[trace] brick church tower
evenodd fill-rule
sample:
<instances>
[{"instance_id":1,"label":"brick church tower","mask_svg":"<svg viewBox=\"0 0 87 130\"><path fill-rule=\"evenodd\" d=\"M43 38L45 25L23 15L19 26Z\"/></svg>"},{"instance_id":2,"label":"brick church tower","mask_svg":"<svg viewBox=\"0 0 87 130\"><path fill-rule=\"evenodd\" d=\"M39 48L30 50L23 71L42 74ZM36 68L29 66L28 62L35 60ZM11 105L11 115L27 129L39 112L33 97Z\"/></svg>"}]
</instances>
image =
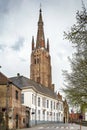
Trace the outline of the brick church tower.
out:
<instances>
[{"instance_id":1,"label":"brick church tower","mask_svg":"<svg viewBox=\"0 0 87 130\"><path fill-rule=\"evenodd\" d=\"M34 80L34 81L39 83L45 86L46 87L51 88L49 89L54 89L54 85L53 87L52 82L51 67L51 58L49 52L49 41L47 38L47 43L45 43L44 31L43 26L42 14L42 10L40 8L39 15L38 27L37 36L36 43L35 45L34 38L33 36L32 39L32 49L31 58L30 73L30 79Z\"/></svg>"}]
</instances>

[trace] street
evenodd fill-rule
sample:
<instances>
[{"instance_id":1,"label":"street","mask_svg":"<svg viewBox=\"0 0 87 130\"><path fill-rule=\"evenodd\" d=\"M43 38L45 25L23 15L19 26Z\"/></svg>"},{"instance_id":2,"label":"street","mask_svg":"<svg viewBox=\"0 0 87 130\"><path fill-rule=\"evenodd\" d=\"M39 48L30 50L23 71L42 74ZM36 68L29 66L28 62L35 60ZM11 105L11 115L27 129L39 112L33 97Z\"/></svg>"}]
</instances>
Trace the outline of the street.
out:
<instances>
[{"instance_id":1,"label":"street","mask_svg":"<svg viewBox=\"0 0 87 130\"><path fill-rule=\"evenodd\" d=\"M22 129L22 130L87 130L87 127L84 126L81 126L81 128L80 128L80 125L76 125L76 124L70 124L70 123L66 123L66 124L61 123L59 124L59 123L53 123L53 124L41 124L41 125L33 126L32 128L25 128L25 129ZM19 129L18 129L19 130ZM21 129L20 130L21 130Z\"/></svg>"}]
</instances>

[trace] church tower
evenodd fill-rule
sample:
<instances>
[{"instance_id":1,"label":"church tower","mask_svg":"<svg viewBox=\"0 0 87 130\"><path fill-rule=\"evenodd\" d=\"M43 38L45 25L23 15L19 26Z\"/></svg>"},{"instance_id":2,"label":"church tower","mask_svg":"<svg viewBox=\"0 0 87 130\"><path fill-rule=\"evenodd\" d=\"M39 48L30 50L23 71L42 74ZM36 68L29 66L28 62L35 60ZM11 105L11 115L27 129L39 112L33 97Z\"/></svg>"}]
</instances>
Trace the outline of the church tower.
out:
<instances>
[{"instance_id":1,"label":"church tower","mask_svg":"<svg viewBox=\"0 0 87 130\"><path fill-rule=\"evenodd\" d=\"M40 8L39 13L39 17L38 26L37 35L36 44L34 41L34 37L32 37L32 47L31 58L30 73L30 79L34 80L34 81L39 83L40 84L44 85L44 86L49 88L52 89L54 88L52 84L51 65L51 58L49 52L49 39L47 39L47 43L45 43L44 31L43 24L42 15L42 11Z\"/></svg>"}]
</instances>

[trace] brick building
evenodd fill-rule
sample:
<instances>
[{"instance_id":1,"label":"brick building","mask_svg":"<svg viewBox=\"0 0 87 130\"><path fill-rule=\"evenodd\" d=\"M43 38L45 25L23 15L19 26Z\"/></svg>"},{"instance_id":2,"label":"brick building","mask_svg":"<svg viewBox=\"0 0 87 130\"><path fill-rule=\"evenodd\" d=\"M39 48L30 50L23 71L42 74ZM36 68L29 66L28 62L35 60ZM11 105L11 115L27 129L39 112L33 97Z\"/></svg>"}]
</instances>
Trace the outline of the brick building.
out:
<instances>
[{"instance_id":1,"label":"brick building","mask_svg":"<svg viewBox=\"0 0 87 130\"><path fill-rule=\"evenodd\" d=\"M4 121L4 125L7 129L8 126L9 129L16 128L20 128L27 127L29 125L29 121L28 122L27 124L26 120L29 120L29 113L29 108L25 106L22 106L21 103L21 88L18 87L12 83L12 81L3 74L0 71L0 109L3 114L3 118L2 118ZM28 118L27 116L28 113ZM1 121L0 123L2 123Z\"/></svg>"}]
</instances>

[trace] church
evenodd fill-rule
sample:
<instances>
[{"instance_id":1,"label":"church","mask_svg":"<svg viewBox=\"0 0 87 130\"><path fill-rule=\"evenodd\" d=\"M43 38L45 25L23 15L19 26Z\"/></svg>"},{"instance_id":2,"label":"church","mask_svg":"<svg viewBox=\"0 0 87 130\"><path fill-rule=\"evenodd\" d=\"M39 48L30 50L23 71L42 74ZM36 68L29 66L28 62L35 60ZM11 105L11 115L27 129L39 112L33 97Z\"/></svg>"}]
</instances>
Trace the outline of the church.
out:
<instances>
[{"instance_id":1,"label":"church","mask_svg":"<svg viewBox=\"0 0 87 130\"><path fill-rule=\"evenodd\" d=\"M29 118L28 123L29 127L32 127L33 125L42 124L40 123L58 122L68 122L68 107L67 102L64 102L62 98L62 94L61 96L60 93L56 93L54 84L52 84L52 69L51 64L50 47L49 40L48 38L46 43L45 40L44 30L43 23L42 12L41 7L39 11L39 16L37 34L37 38L35 42L34 37L33 35L32 40L32 50L31 54L30 71L30 78L23 76L21 76L18 72L17 76L9 78L10 81L21 90L21 104L29 108ZM17 119L19 125L19 113L17 113L18 117ZM26 120L23 121L26 122Z\"/></svg>"}]
</instances>

